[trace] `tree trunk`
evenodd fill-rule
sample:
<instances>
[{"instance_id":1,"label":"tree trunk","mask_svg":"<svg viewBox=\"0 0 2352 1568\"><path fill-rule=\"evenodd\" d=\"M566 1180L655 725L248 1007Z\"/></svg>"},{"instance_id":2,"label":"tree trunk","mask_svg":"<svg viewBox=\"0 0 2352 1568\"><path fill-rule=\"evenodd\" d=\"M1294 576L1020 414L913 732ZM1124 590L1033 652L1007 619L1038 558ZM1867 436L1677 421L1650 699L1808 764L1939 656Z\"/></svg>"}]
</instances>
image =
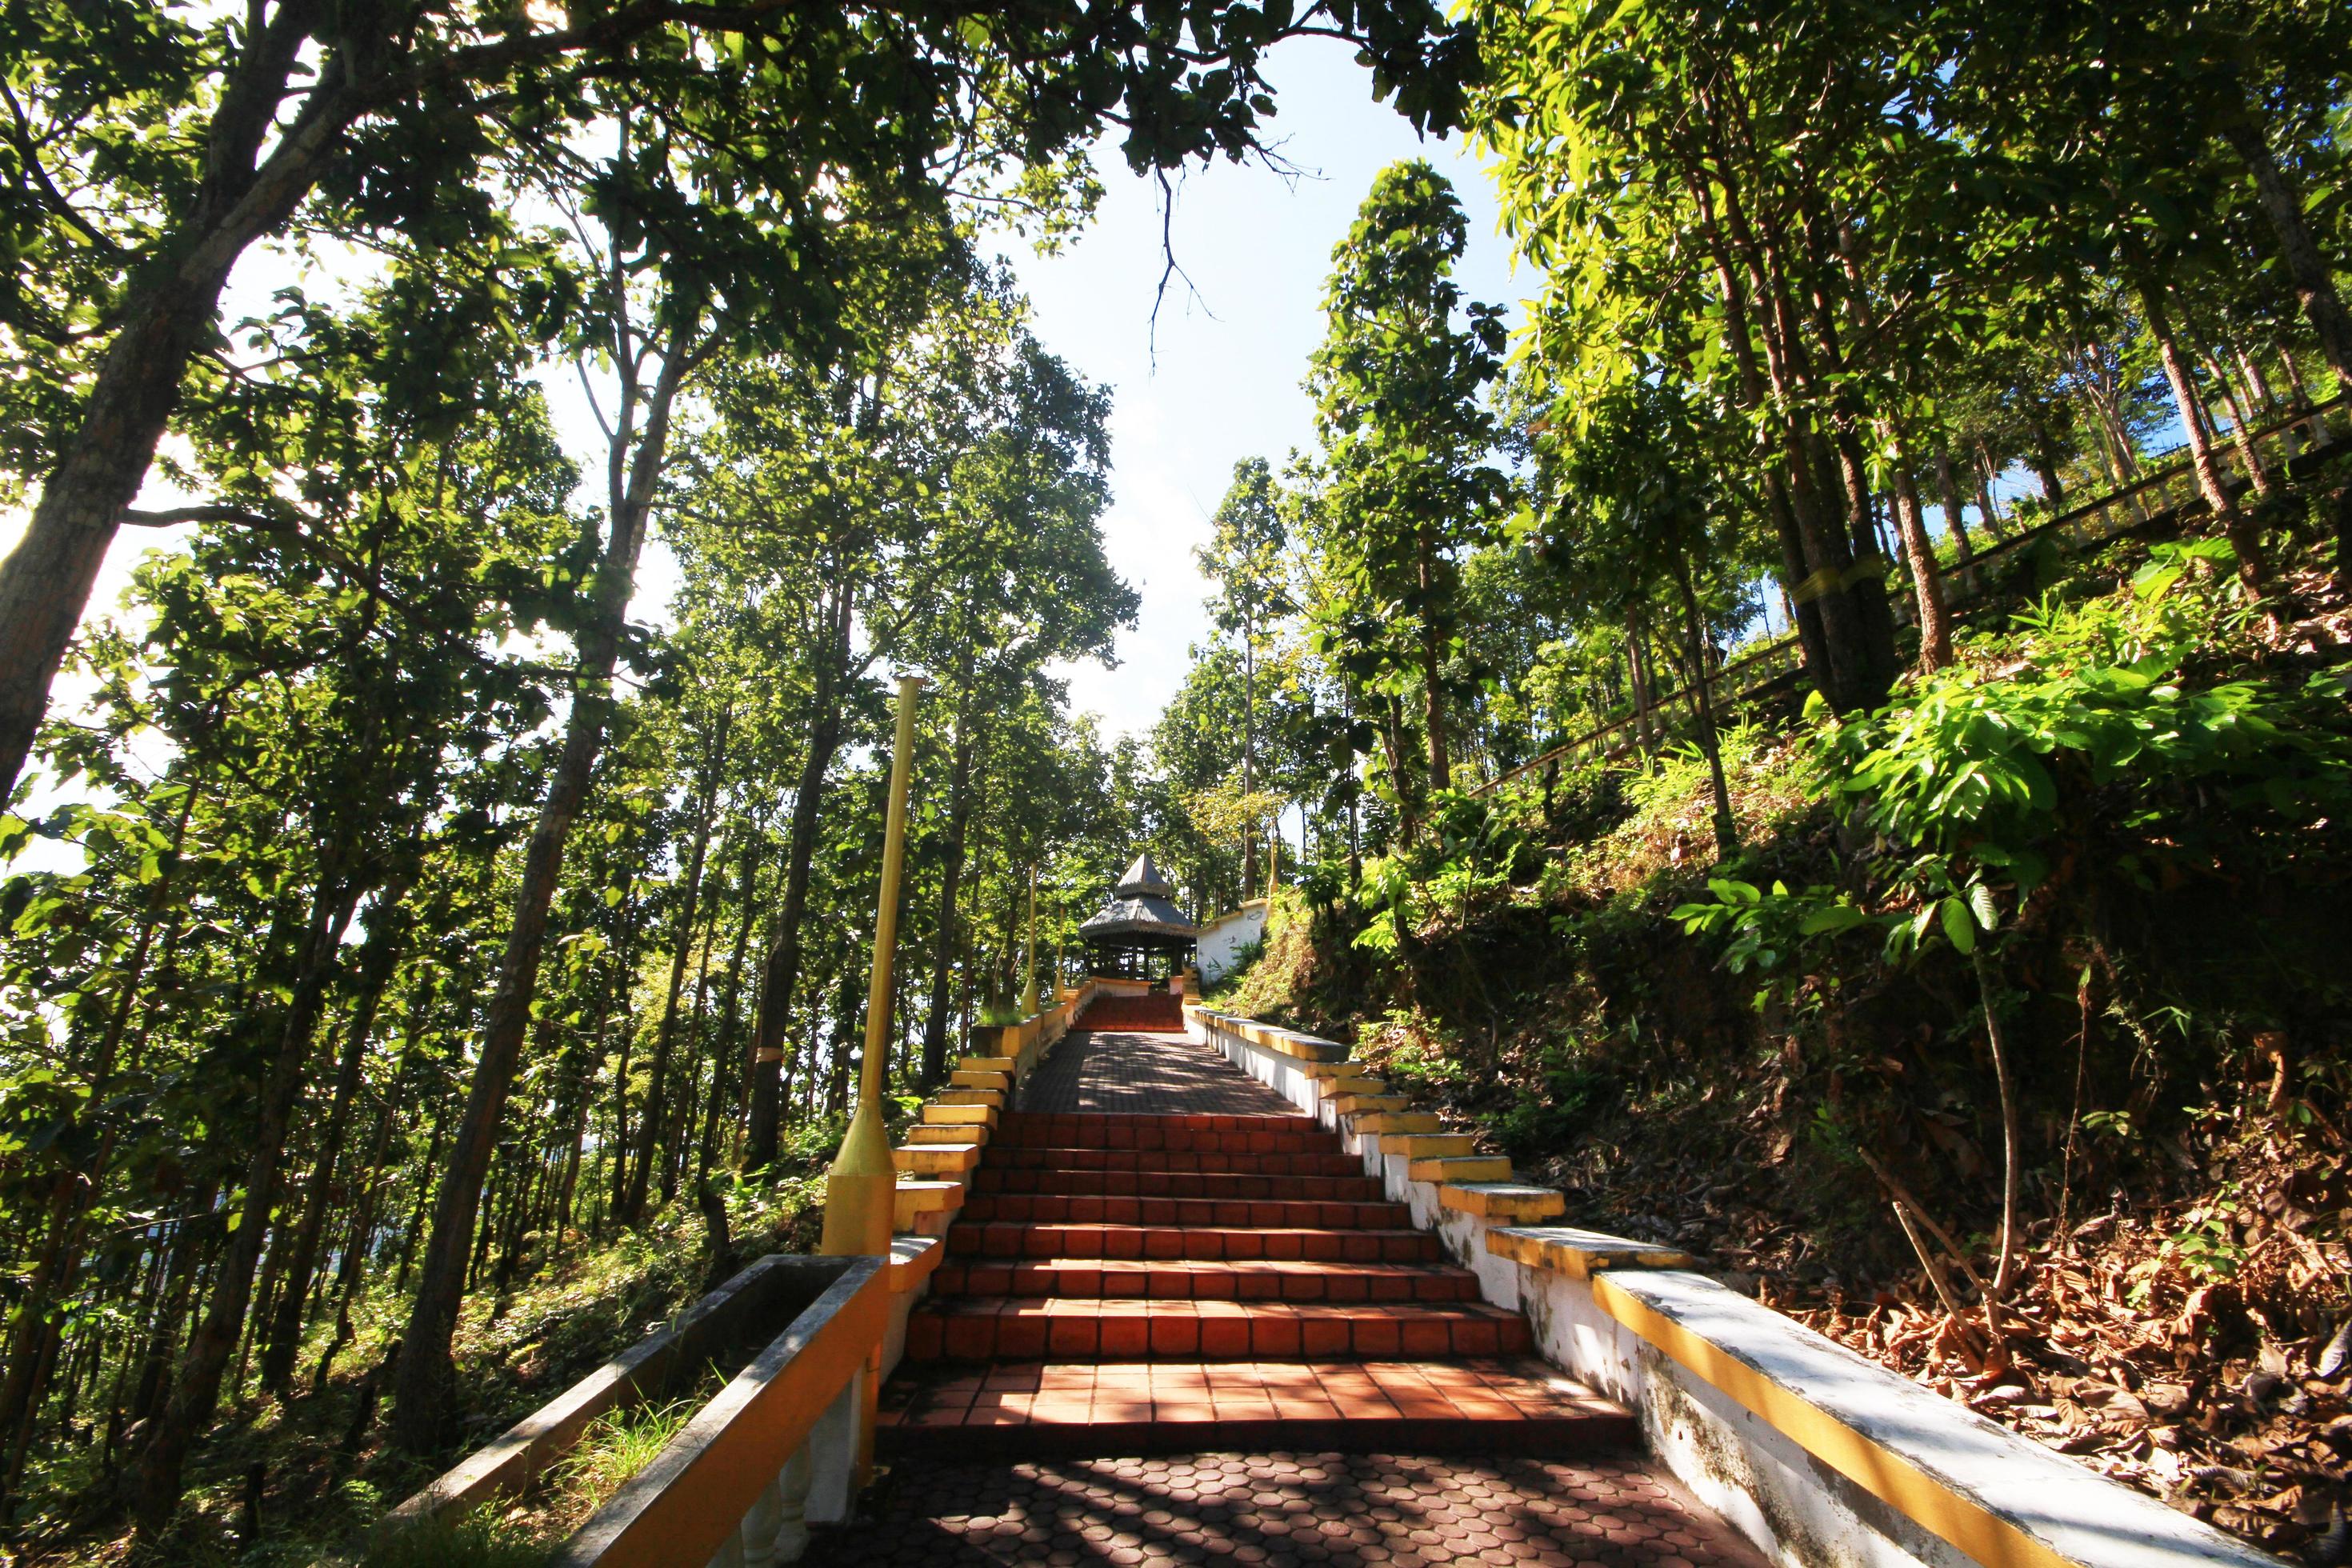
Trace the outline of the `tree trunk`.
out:
<instances>
[{"instance_id":1,"label":"tree trunk","mask_svg":"<svg viewBox=\"0 0 2352 1568\"><path fill-rule=\"evenodd\" d=\"M2005 541L2008 536L1993 491L1993 481L1996 477L1990 456L1980 440L1976 445L1974 469L1977 481L1981 521L1987 531L1996 541Z\"/></svg>"},{"instance_id":2,"label":"tree trunk","mask_svg":"<svg viewBox=\"0 0 2352 1568\"><path fill-rule=\"evenodd\" d=\"M635 436L625 398L614 444L610 536L595 581L593 613L580 635L578 665L563 747L526 851L512 917L463 1115L450 1150L397 1369L394 1421L396 1441L411 1452L425 1453L444 1445L455 1429L456 1371L450 1350L460 1306L467 1250L529 1020L552 900L571 826L585 801L613 704L612 683L656 486L665 462L672 404L687 372L701 310L689 303L670 331L656 383L645 404L645 427L629 457L626 484L618 480L626 445Z\"/></svg>"},{"instance_id":3,"label":"tree trunk","mask_svg":"<svg viewBox=\"0 0 2352 1568\"><path fill-rule=\"evenodd\" d=\"M21 773L46 710L47 694L125 510L139 492L178 399L188 363L215 327L222 289L246 248L286 221L328 164L343 129L363 106L333 73L318 81L291 124L280 131L275 121L320 7L310 0L295 0L250 34L205 132L207 170L183 226L153 239L114 319L120 323L100 358L23 536L0 567L0 798L5 798Z\"/></svg>"},{"instance_id":4,"label":"tree trunk","mask_svg":"<svg viewBox=\"0 0 2352 1568\"><path fill-rule=\"evenodd\" d=\"M732 721L731 700L721 713L706 757L696 807L696 824L665 997L634 1160L619 1217L625 1223L635 1225L643 1214L659 1134L667 1120L667 1080L677 1011L693 942L708 847L715 821L715 798L726 759Z\"/></svg>"},{"instance_id":5,"label":"tree trunk","mask_svg":"<svg viewBox=\"0 0 2352 1568\"><path fill-rule=\"evenodd\" d=\"M1242 837L1243 879L1242 899L1244 903L1256 896L1255 853L1255 816L1248 798L1255 795L1255 655L1254 617L1244 617L1244 716L1243 755L1243 789L1244 806Z\"/></svg>"},{"instance_id":6,"label":"tree trunk","mask_svg":"<svg viewBox=\"0 0 2352 1568\"><path fill-rule=\"evenodd\" d=\"M764 835L764 825L747 824L744 829L743 853L740 876L738 931L729 966L727 996L714 1045L714 1081L702 1134L698 1168L706 1173L718 1160L721 1140L719 1129L730 1086L742 1087L742 1079L732 1071L749 942L755 920L759 854Z\"/></svg>"},{"instance_id":7,"label":"tree trunk","mask_svg":"<svg viewBox=\"0 0 2352 1568\"><path fill-rule=\"evenodd\" d=\"M335 1174L377 1009L398 955L404 929L398 913L405 890L404 878L399 885L383 889L371 908L366 942L358 961L360 993L347 1025L344 1048L338 1062L330 1107L293 1243L283 1291L267 1339L261 1367L264 1384L283 1391L291 1377L299 1346L305 1302L317 1263L335 1184Z\"/></svg>"},{"instance_id":8,"label":"tree trunk","mask_svg":"<svg viewBox=\"0 0 2352 1568\"><path fill-rule=\"evenodd\" d=\"M2276 493L2276 485L2262 458L2252 437L2248 410L2224 371L2220 359L2209 346L2200 351L2209 372L2223 397L2232 423L2231 437L2256 495L2267 498Z\"/></svg>"},{"instance_id":9,"label":"tree trunk","mask_svg":"<svg viewBox=\"0 0 2352 1568\"><path fill-rule=\"evenodd\" d=\"M845 576L835 587L827 612L813 701L812 721L790 822L785 882L775 937L765 963L749 1067L751 1112L742 1168L755 1171L776 1160L782 1121L782 1063L793 996L803 960L801 936L825 779L841 740L852 596Z\"/></svg>"},{"instance_id":10,"label":"tree trunk","mask_svg":"<svg viewBox=\"0 0 2352 1568\"><path fill-rule=\"evenodd\" d=\"M2315 446L2326 446L2330 437L2325 423L2316 411L2317 402L2305 384L2294 361L2291 348L2283 343L2279 351L2282 366L2298 406L2313 411L2305 422L2305 427Z\"/></svg>"},{"instance_id":11,"label":"tree trunk","mask_svg":"<svg viewBox=\"0 0 2352 1568\"><path fill-rule=\"evenodd\" d=\"M1964 510L1948 447L1938 443L1936 455L1937 479L1940 504L1948 531L1954 535L1964 583L1969 582L1972 576L1969 570L1974 552L1964 518Z\"/></svg>"},{"instance_id":12,"label":"tree trunk","mask_svg":"<svg viewBox=\"0 0 2352 1568\"><path fill-rule=\"evenodd\" d=\"M1721 759L1719 735L1708 679L1704 619L1693 585L1690 561L1678 550L1675 555L1675 581L1684 609L1686 650L1702 752L1707 763L1714 802L1714 827L1718 860L1728 859L1738 849L1738 837L1726 773Z\"/></svg>"},{"instance_id":13,"label":"tree trunk","mask_svg":"<svg viewBox=\"0 0 2352 1568\"><path fill-rule=\"evenodd\" d=\"M2168 383L2189 434L2191 458L2200 491L2237 555L2239 577L2251 596L2260 601L2266 595L2267 563L2255 531L2225 487L2220 468L2195 416L2199 406L2190 370L2174 331L2159 291L2137 277L2135 281L2148 328L2157 343ZM2269 614L2273 627L2284 625L2274 606Z\"/></svg>"},{"instance_id":14,"label":"tree trunk","mask_svg":"<svg viewBox=\"0 0 2352 1568\"><path fill-rule=\"evenodd\" d=\"M2221 129L2223 137L2246 164L2255 184L2258 202L2277 234L2288 277L2318 339L2324 355L2336 373L2340 391L2352 392L2352 313L2348 313L2305 218L2304 204L2273 158L2265 136L2241 100L2243 112L2226 121Z\"/></svg>"},{"instance_id":15,"label":"tree trunk","mask_svg":"<svg viewBox=\"0 0 2352 1568\"><path fill-rule=\"evenodd\" d=\"M341 870L342 856L330 852L322 868L299 960L278 1026L277 1047L260 1083L252 1148L246 1164L240 1220L229 1237L205 1314L189 1342L172 1396L154 1420L140 1460L135 1510L138 1539L151 1545L161 1538L178 1502L187 1452L215 1410L223 1377L242 1333L277 1189L288 1131L342 935L357 902L358 890Z\"/></svg>"},{"instance_id":16,"label":"tree trunk","mask_svg":"<svg viewBox=\"0 0 2352 1568\"><path fill-rule=\"evenodd\" d=\"M1895 510L1899 535L1911 569L1921 640L1921 665L1928 673L1945 667L1952 660L1949 624L1940 573L1925 525L1923 510L1903 445L1898 439L1893 444Z\"/></svg>"},{"instance_id":17,"label":"tree trunk","mask_svg":"<svg viewBox=\"0 0 2352 1568\"><path fill-rule=\"evenodd\" d=\"M1430 793L1451 788L1450 763L1441 679L1442 647L1435 596L1436 562L1431 531L1425 523L1419 530L1417 555L1417 580L1422 600L1421 621L1425 724L1427 732Z\"/></svg>"}]
</instances>

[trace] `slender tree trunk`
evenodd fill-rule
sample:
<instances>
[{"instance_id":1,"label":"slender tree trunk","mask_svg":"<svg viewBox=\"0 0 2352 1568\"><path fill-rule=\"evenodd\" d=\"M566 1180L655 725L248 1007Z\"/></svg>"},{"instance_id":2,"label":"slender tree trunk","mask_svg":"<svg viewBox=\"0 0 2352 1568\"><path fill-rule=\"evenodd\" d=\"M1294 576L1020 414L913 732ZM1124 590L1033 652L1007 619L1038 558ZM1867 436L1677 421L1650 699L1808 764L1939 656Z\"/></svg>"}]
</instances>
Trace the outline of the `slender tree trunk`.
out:
<instances>
[{"instance_id":1,"label":"slender tree trunk","mask_svg":"<svg viewBox=\"0 0 2352 1568\"><path fill-rule=\"evenodd\" d=\"M1940 506L1948 530L1954 537L1964 582L1973 575L1969 572L1974 552L1964 518L1964 512L1948 449L1939 442L1935 455Z\"/></svg>"},{"instance_id":2,"label":"slender tree trunk","mask_svg":"<svg viewBox=\"0 0 2352 1568\"><path fill-rule=\"evenodd\" d=\"M773 943L765 963L749 1067L750 1118L742 1167L754 1171L775 1161L782 1123L783 1058L793 997L803 960L802 931L825 779L841 741L852 595L846 577L837 584L827 609L808 742L791 816L784 888Z\"/></svg>"},{"instance_id":3,"label":"slender tree trunk","mask_svg":"<svg viewBox=\"0 0 2352 1568\"><path fill-rule=\"evenodd\" d=\"M1949 624L1940 572L1924 521L1924 514L1906 452L1899 438L1892 446L1895 459L1893 476L1897 528L1911 571L1920 631L1922 668L1931 672L1950 664L1952 658Z\"/></svg>"},{"instance_id":4,"label":"slender tree trunk","mask_svg":"<svg viewBox=\"0 0 2352 1568\"><path fill-rule=\"evenodd\" d=\"M2225 371L2218 355L2209 347L2203 347L2200 353L2217 388L2221 391L2231 421L2231 436L2256 494L2267 498L2276 493L2276 486L2254 443L2248 411Z\"/></svg>"},{"instance_id":5,"label":"slender tree trunk","mask_svg":"<svg viewBox=\"0 0 2352 1568\"><path fill-rule=\"evenodd\" d=\"M2279 351L2282 366L2298 406L2312 411L2305 423L2305 427L2315 446L2326 446L2330 438L2329 432L2316 410L2318 402L2304 381L2290 348L2283 343Z\"/></svg>"},{"instance_id":6,"label":"slender tree trunk","mask_svg":"<svg viewBox=\"0 0 2352 1568\"><path fill-rule=\"evenodd\" d=\"M612 682L655 489L665 462L671 407L687 372L700 316L698 302L688 302L669 334L656 384L646 401L643 437L634 432L625 404L613 447L609 542L597 572L593 614L580 635L577 673L562 751L527 847L508 935L463 1115L449 1153L397 1369L394 1432L402 1447L420 1454L440 1447L455 1428L456 1370L450 1352L461 1300L467 1251L529 1022L551 902L571 827L586 798L613 704Z\"/></svg>"},{"instance_id":7,"label":"slender tree trunk","mask_svg":"<svg viewBox=\"0 0 2352 1568\"><path fill-rule=\"evenodd\" d=\"M150 1544L161 1538L177 1504L187 1452L214 1413L224 1374L240 1340L270 1213L275 1204L289 1126L344 931L357 902L358 889L342 873L343 855L331 850L325 857L299 965L279 1022L276 1051L261 1080L251 1152L246 1165L240 1221L229 1237L204 1318L190 1339L173 1395L154 1421L140 1460L135 1512L139 1538Z\"/></svg>"},{"instance_id":8,"label":"slender tree trunk","mask_svg":"<svg viewBox=\"0 0 2352 1568\"><path fill-rule=\"evenodd\" d=\"M1720 748L1720 738L1710 688L1704 619L1693 584L1691 564L1685 553L1677 551L1675 557L1675 583L1684 610L1686 655L1691 673L1695 713L1698 721L1699 742L1708 765L1714 803L1714 829L1718 860L1728 859L1738 849L1738 836Z\"/></svg>"},{"instance_id":9,"label":"slender tree trunk","mask_svg":"<svg viewBox=\"0 0 2352 1568\"><path fill-rule=\"evenodd\" d=\"M756 915L759 855L765 831L761 825L746 824L739 888L739 922L727 974L727 995L714 1045L714 1082L702 1134L698 1168L705 1173L718 1161L720 1146L719 1128L730 1085L741 1089L744 1080L732 1071L749 943Z\"/></svg>"},{"instance_id":10,"label":"slender tree trunk","mask_svg":"<svg viewBox=\"0 0 2352 1568\"><path fill-rule=\"evenodd\" d=\"M1242 834L1243 874L1242 900L1245 902L1256 896L1256 874L1255 861L1255 816L1248 802L1255 793L1255 648L1254 618L1244 616L1243 629L1244 678L1244 724L1243 752L1243 790L1245 806ZM1424 566L1424 595L1427 589Z\"/></svg>"},{"instance_id":11,"label":"slender tree trunk","mask_svg":"<svg viewBox=\"0 0 2352 1568\"><path fill-rule=\"evenodd\" d=\"M1436 579L1438 569L1431 531L1425 523L1419 529L1417 554L1417 580L1422 600L1421 621L1424 707L1431 793L1451 788L1450 757L1441 678L1443 642L1436 606Z\"/></svg>"},{"instance_id":12,"label":"slender tree trunk","mask_svg":"<svg viewBox=\"0 0 2352 1568\"><path fill-rule=\"evenodd\" d=\"M2255 184L2258 203L2277 234L2287 274L2342 391L2352 392L2352 313L2348 313L2307 222L2301 196L2287 181L2250 108L2242 104L2242 112L2223 123L2222 137L2246 164Z\"/></svg>"},{"instance_id":13,"label":"slender tree trunk","mask_svg":"<svg viewBox=\"0 0 2352 1568\"><path fill-rule=\"evenodd\" d=\"M320 1147L293 1242L284 1286L261 1358L263 1382L269 1387L283 1390L291 1376L299 1345L303 1313L334 1190L337 1166L380 1001L397 958L404 929L398 912L406 886L405 879L381 891L367 919L368 935L359 961L360 993L348 1023Z\"/></svg>"},{"instance_id":14,"label":"slender tree trunk","mask_svg":"<svg viewBox=\"0 0 2352 1568\"><path fill-rule=\"evenodd\" d=\"M2256 531L2228 491L2210 446L2195 418L2200 407L2189 365L2177 338L2159 290L2136 277L2146 321L2158 346L2168 380L2189 433L2192 464L2200 490L2222 531L2237 553L2239 575L2249 595L2259 600L2266 595L2268 564ZM2270 615L2274 628L2284 624L2274 606Z\"/></svg>"},{"instance_id":15,"label":"slender tree trunk","mask_svg":"<svg viewBox=\"0 0 2352 1568\"><path fill-rule=\"evenodd\" d=\"M1993 481L1997 476L1990 455L1982 442L1976 443L1974 468L1978 485L1980 517L1987 532L1997 541L2003 541L2008 537L1993 490Z\"/></svg>"},{"instance_id":16,"label":"slender tree trunk","mask_svg":"<svg viewBox=\"0 0 2352 1568\"><path fill-rule=\"evenodd\" d=\"M667 1077L678 1006L693 942L706 857L715 820L716 793L724 768L732 722L731 700L722 712L707 753L696 806L696 829L688 867L673 952L633 1165L621 1210L623 1222L635 1225L642 1216L659 1135L667 1121Z\"/></svg>"}]
</instances>

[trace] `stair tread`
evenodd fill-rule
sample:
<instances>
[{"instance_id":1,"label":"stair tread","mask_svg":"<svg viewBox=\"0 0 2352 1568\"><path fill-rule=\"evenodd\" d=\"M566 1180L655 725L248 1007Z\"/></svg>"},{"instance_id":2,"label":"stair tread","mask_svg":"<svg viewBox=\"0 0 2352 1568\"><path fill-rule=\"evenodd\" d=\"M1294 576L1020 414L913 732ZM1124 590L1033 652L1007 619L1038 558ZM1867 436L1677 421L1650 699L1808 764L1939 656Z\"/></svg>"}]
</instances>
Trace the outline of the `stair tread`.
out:
<instances>
[{"instance_id":1,"label":"stair tread","mask_svg":"<svg viewBox=\"0 0 2352 1568\"><path fill-rule=\"evenodd\" d=\"M886 1391L881 1415L885 1427L935 1427L1220 1422L1384 1423L1414 1421L1627 1423L1625 1409L1536 1361L1496 1358L1431 1363L1361 1364L1290 1362L1002 1363L982 1373L955 1369L894 1384Z\"/></svg>"},{"instance_id":2,"label":"stair tread","mask_svg":"<svg viewBox=\"0 0 2352 1568\"><path fill-rule=\"evenodd\" d=\"M1520 1314L1481 1301L1452 1302L1300 1302L1272 1300L1202 1300L1187 1298L1024 1297L1010 1295L928 1297L916 1305L914 1313L942 1316L1115 1315L1252 1315L1286 1313L1354 1316L1467 1318L1484 1321L1517 1320Z\"/></svg>"},{"instance_id":3,"label":"stair tread","mask_svg":"<svg viewBox=\"0 0 2352 1568\"><path fill-rule=\"evenodd\" d=\"M1472 1271L1454 1263L1420 1263L1345 1259L1265 1258L1227 1259L1173 1258L1108 1258L1079 1256L1059 1257L971 1254L959 1256L958 1261L982 1265L1024 1264L1045 1268L1130 1271L1184 1270L1205 1272L1271 1272L1359 1275L1425 1275L1475 1279Z\"/></svg>"},{"instance_id":4,"label":"stair tread","mask_svg":"<svg viewBox=\"0 0 2352 1568\"><path fill-rule=\"evenodd\" d=\"M1286 1228L1312 1220L1311 1228L1346 1230L1394 1228L1410 1216L1405 1205L1390 1200L1306 1199L1014 1193L975 1190L968 1217L976 1222L1042 1224L1116 1224L1186 1228L1212 1226Z\"/></svg>"}]
</instances>

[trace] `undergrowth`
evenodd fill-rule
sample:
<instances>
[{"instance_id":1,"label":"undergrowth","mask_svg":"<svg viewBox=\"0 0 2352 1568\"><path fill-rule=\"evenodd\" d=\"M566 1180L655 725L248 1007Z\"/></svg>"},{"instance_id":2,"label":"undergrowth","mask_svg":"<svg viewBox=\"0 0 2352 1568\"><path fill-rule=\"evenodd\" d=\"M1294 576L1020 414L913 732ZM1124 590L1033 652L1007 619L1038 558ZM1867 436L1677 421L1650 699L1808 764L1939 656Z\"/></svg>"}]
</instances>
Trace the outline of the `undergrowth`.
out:
<instances>
[{"instance_id":1,"label":"undergrowth","mask_svg":"<svg viewBox=\"0 0 2352 1568\"><path fill-rule=\"evenodd\" d=\"M1727 731L1722 746L1744 848L1716 864L1704 763L1690 752L1587 764L1482 797L1443 797L1420 848L1366 864L1360 883L1320 866L1276 907L1262 960L1232 984L1230 1006L1351 1041L1392 1082L1570 1194L1571 1220L1699 1250L1727 1280L2045 1441L2273 1549L2308 1540L2336 1505L2352 1358L2326 1349L2352 1310L2345 1118L2351 1108L2352 755L2341 583L2290 566L2316 632L2282 642L2238 598L2224 545L2124 545L1964 641L1958 667L1905 685L1881 712Z\"/></svg>"},{"instance_id":2,"label":"undergrowth","mask_svg":"<svg viewBox=\"0 0 2352 1568\"><path fill-rule=\"evenodd\" d=\"M364 1561L373 1568L520 1568L539 1563L673 1434L708 1394L603 1419L530 1500L441 1525L398 1543L368 1540L374 1522L458 1456L408 1457L385 1442L376 1389L389 1383L387 1358L404 1325L407 1297L389 1278L356 1300L352 1339L315 1393L306 1376L326 1349L326 1329L303 1351L301 1391L283 1402L250 1384L243 1387L192 1466L194 1483L169 1559L192 1564L283 1568ZM716 1277L771 1252L813 1251L821 1214L823 1174L842 1131L838 1121L800 1126L777 1165L756 1180L719 1179L730 1229L728 1256L714 1259L705 1222L687 1196L653 1213L642 1227L595 1237L575 1229L548 1239L533 1272L505 1295L471 1297L456 1342L467 1411L460 1450L476 1448L703 1294ZM37 1489L58 1500L16 1561L26 1568L122 1562L129 1528L118 1503L122 1473L93 1445L42 1476Z\"/></svg>"}]
</instances>

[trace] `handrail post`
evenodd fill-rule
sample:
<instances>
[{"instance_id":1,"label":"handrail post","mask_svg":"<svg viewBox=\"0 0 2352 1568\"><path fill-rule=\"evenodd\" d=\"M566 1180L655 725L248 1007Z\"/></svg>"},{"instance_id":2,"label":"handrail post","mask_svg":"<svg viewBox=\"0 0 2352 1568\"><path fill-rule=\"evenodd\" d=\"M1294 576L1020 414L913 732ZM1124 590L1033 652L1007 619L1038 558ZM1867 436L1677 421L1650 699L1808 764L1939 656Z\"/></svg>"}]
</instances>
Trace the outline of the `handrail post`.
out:
<instances>
[{"instance_id":1,"label":"handrail post","mask_svg":"<svg viewBox=\"0 0 2352 1568\"><path fill-rule=\"evenodd\" d=\"M870 982L859 1102L829 1175L821 1253L831 1256L884 1256L890 1251L896 1173L880 1104L886 1083L886 1060L892 1031L894 964L916 699L925 679L909 674L899 679L895 742Z\"/></svg>"}]
</instances>

